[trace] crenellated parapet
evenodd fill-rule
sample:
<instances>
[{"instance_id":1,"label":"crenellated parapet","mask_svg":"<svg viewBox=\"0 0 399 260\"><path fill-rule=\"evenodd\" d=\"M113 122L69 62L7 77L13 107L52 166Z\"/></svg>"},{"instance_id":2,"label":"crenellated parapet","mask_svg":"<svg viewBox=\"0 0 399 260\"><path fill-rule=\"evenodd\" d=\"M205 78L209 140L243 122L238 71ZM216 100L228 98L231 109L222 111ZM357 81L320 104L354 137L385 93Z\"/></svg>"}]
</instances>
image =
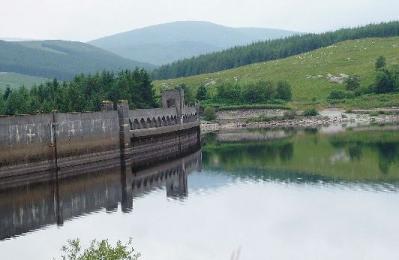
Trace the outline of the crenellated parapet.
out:
<instances>
[{"instance_id":1,"label":"crenellated parapet","mask_svg":"<svg viewBox=\"0 0 399 260\"><path fill-rule=\"evenodd\" d=\"M129 110L129 118L130 130L146 129L151 128L158 128L163 127L172 126L195 122L199 121L198 110L193 106L184 106L182 112L181 116L179 116L175 108L163 108L149 109L145 109Z\"/></svg>"},{"instance_id":2,"label":"crenellated parapet","mask_svg":"<svg viewBox=\"0 0 399 260\"><path fill-rule=\"evenodd\" d=\"M178 124L178 120L177 113L175 108L159 108L155 109L144 109L130 110L129 115L130 129L132 130L148 128L161 127L167 126L174 125Z\"/></svg>"},{"instance_id":3,"label":"crenellated parapet","mask_svg":"<svg viewBox=\"0 0 399 260\"><path fill-rule=\"evenodd\" d=\"M163 93L161 100L162 104L162 108L146 109L138 109L129 111L129 116L130 130L132 131L144 129L157 128L163 128L171 126L177 126L189 123L199 122L199 113L198 106L187 106L183 103L184 101L184 90L171 90ZM168 128L173 131L173 128Z\"/></svg>"}]
</instances>

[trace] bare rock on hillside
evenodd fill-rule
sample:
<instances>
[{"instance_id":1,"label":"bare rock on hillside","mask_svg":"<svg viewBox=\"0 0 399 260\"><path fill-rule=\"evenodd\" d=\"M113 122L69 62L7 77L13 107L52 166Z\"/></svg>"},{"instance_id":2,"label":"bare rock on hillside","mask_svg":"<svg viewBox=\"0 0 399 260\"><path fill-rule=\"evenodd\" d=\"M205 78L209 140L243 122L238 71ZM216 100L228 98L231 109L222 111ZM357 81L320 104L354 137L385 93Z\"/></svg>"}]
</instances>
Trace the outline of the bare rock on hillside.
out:
<instances>
[{"instance_id":1,"label":"bare rock on hillside","mask_svg":"<svg viewBox=\"0 0 399 260\"><path fill-rule=\"evenodd\" d=\"M343 84L348 77L349 79L349 75L342 73L338 75L333 75L329 73L328 73L326 77L330 82L338 84Z\"/></svg>"}]
</instances>

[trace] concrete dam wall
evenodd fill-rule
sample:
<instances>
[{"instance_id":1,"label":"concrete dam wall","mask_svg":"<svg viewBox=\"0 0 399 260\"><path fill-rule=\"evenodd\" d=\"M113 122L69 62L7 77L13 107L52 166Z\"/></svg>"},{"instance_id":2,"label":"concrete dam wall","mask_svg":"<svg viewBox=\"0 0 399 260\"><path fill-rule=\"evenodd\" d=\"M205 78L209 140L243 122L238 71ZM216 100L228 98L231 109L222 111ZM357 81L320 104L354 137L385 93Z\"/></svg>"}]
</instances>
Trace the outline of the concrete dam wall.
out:
<instances>
[{"instance_id":1,"label":"concrete dam wall","mask_svg":"<svg viewBox=\"0 0 399 260\"><path fill-rule=\"evenodd\" d=\"M4 117L0 117L0 185L10 185L14 183L37 181L44 181L54 177L54 168L60 178L68 176L80 174L93 168L110 168L121 165L121 161L138 168L183 155L199 149L200 143L200 134L198 108L184 105L184 93L178 90L165 92L162 96L163 108L130 110L127 102L123 101L118 103L117 110L113 110L113 104L104 102L102 112L74 113L57 113L34 115L23 115Z\"/></svg>"}]
</instances>

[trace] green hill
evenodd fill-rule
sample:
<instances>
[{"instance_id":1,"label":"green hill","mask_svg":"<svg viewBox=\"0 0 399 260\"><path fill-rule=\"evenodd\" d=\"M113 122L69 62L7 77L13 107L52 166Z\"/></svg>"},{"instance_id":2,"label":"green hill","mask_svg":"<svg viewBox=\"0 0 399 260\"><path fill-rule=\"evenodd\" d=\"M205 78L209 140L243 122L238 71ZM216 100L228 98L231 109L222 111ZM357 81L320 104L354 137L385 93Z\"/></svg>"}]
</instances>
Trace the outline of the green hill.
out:
<instances>
[{"instance_id":1,"label":"green hill","mask_svg":"<svg viewBox=\"0 0 399 260\"><path fill-rule=\"evenodd\" d=\"M249 64L260 62L280 59L303 53L332 45L347 40L353 40L374 37L392 37L399 36L399 21L384 23L372 24L361 27L342 29L336 31L317 34L312 34L296 35L286 38L254 43L246 46L236 47L219 52L217 52L179 61L166 65L160 67L153 72L154 79L168 79L215 72L238 67Z\"/></svg>"},{"instance_id":2,"label":"green hill","mask_svg":"<svg viewBox=\"0 0 399 260\"><path fill-rule=\"evenodd\" d=\"M11 72L28 75L49 78L57 78L63 80L73 78L76 74L85 73L93 73L103 70L112 70L133 69L136 67L153 68L152 65L137 62L120 57L114 54L96 47L80 42L58 41L34 41L12 42L0 41L0 72Z\"/></svg>"},{"instance_id":3,"label":"green hill","mask_svg":"<svg viewBox=\"0 0 399 260\"><path fill-rule=\"evenodd\" d=\"M21 86L22 85L26 86L28 88L34 85L37 85L44 82L48 81L50 79L38 77L25 75L16 73L0 72L0 90L4 90L8 87L12 88L17 88Z\"/></svg>"},{"instance_id":4,"label":"green hill","mask_svg":"<svg viewBox=\"0 0 399 260\"><path fill-rule=\"evenodd\" d=\"M171 88L184 83L195 90L201 85L205 85L211 95L215 93L215 89L218 84L225 82L237 82L242 83L259 81L260 80L270 80L275 81L282 80L286 80L292 85L293 97L292 105L299 106L314 103L319 103L324 106L326 105L326 99L330 92L335 89L344 89L343 84L334 83L328 78L330 74L338 77L342 74L350 75L357 74L360 78L362 87L366 87L373 84L375 76L375 70L374 66L376 58L382 55L386 57L388 65L399 64L399 37L391 38L371 38L359 40L352 40L343 42L313 51L283 59L272 61L257 63L237 68L209 74L205 74L183 78L157 81L155 83L157 89ZM399 94L385 94L383 95L365 95L346 102L346 106L366 107L387 106L399 106Z\"/></svg>"},{"instance_id":5,"label":"green hill","mask_svg":"<svg viewBox=\"0 0 399 260\"><path fill-rule=\"evenodd\" d=\"M261 28L234 28L223 26L208 22L196 21L181 21L151 26L117 34L105 37L89 42L90 44L110 51L126 58L159 65L166 64L181 59L188 58L202 54L218 51L235 46L249 44L256 41L286 37L295 34L295 32L277 29Z\"/></svg>"}]
</instances>

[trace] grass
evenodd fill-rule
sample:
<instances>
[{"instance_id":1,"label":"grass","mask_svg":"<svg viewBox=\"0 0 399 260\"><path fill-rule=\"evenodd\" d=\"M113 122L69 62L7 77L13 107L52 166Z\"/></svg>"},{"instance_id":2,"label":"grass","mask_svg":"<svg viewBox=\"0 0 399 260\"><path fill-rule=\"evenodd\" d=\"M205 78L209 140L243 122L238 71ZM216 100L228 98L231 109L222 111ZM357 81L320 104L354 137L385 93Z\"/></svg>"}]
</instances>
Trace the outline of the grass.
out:
<instances>
[{"instance_id":1,"label":"grass","mask_svg":"<svg viewBox=\"0 0 399 260\"><path fill-rule=\"evenodd\" d=\"M8 86L13 89L19 87L23 85L28 88L32 87L33 85L42 83L48 81L49 79L31 76L15 73L10 73L0 72L0 90L5 90Z\"/></svg>"},{"instance_id":2,"label":"grass","mask_svg":"<svg viewBox=\"0 0 399 260\"><path fill-rule=\"evenodd\" d=\"M158 81L154 81L155 89L159 94L160 89L172 88L180 84L184 83L195 91L202 84L206 85L210 94L215 94L215 85L225 82L236 82L243 83L264 80L271 80L275 82L282 80L288 81L293 86L293 101L288 105L297 108L306 108L315 104L320 108L330 106L326 99L332 90L344 90L343 84L331 83L327 78L327 74L338 75L343 74L360 76L362 87L367 87L373 84L375 75L374 64L378 56L386 56L388 65L399 64L399 36L391 38L372 38L347 41L300 55L278 60L253 64L237 68L209 74L205 74L182 78ZM333 105L348 108L363 108L399 106L399 94L386 95L369 95L341 101Z\"/></svg>"}]
</instances>

